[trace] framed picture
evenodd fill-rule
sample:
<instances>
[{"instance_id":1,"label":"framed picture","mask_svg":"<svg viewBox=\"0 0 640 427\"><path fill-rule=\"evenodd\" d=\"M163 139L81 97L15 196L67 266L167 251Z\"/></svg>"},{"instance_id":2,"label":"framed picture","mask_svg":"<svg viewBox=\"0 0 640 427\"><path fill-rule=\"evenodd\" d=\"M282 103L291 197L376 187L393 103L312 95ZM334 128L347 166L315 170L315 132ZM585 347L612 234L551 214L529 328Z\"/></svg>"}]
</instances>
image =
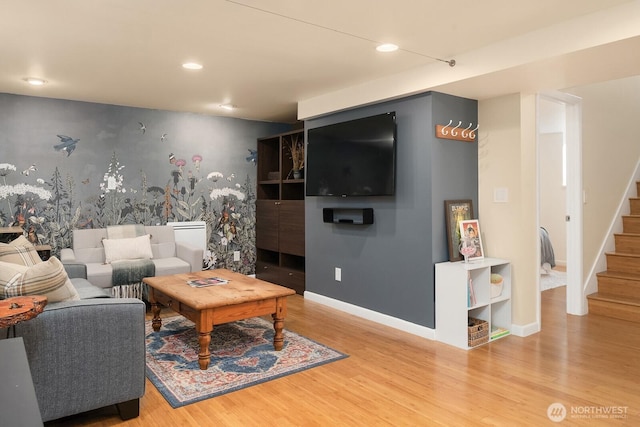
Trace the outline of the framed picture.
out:
<instances>
[{"instance_id":1,"label":"framed picture","mask_svg":"<svg viewBox=\"0 0 640 427\"><path fill-rule=\"evenodd\" d=\"M462 260L463 258L459 251L460 241L460 230L459 225L460 221L473 219L473 206L471 200L445 200L445 214L447 237L449 252L449 261L453 262Z\"/></svg>"},{"instance_id":2,"label":"framed picture","mask_svg":"<svg viewBox=\"0 0 640 427\"><path fill-rule=\"evenodd\" d=\"M459 225L461 236L461 251L464 256L465 254L467 260L481 259L484 258L484 254L480 231L479 221L475 218L470 220L464 220L459 223Z\"/></svg>"}]
</instances>

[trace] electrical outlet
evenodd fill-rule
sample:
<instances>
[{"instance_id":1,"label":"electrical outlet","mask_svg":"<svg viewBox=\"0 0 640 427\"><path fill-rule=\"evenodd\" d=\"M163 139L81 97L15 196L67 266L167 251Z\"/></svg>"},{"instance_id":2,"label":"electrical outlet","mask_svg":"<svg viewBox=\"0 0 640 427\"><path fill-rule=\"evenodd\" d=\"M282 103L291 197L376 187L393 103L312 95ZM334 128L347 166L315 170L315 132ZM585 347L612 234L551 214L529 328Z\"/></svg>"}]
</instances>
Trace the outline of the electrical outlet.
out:
<instances>
[{"instance_id":1,"label":"electrical outlet","mask_svg":"<svg viewBox=\"0 0 640 427\"><path fill-rule=\"evenodd\" d=\"M336 267L335 270L335 280L337 281L341 281L341 268Z\"/></svg>"},{"instance_id":2,"label":"electrical outlet","mask_svg":"<svg viewBox=\"0 0 640 427\"><path fill-rule=\"evenodd\" d=\"M233 255L233 259L235 262L239 262L240 260L240 251L234 251Z\"/></svg>"}]
</instances>

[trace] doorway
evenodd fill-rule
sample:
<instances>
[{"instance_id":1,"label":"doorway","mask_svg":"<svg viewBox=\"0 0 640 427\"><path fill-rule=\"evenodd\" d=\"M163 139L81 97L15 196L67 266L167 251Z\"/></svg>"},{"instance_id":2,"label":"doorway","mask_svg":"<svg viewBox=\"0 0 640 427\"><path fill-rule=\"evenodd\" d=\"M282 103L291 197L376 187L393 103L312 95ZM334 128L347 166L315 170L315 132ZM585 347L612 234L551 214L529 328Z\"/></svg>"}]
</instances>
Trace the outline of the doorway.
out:
<instances>
[{"instance_id":1,"label":"doorway","mask_svg":"<svg viewBox=\"0 0 640 427\"><path fill-rule=\"evenodd\" d=\"M587 313L587 305L583 290L582 243L582 172L581 99L575 96L558 92L538 94L537 104L538 190L538 228L545 225L540 221L550 222L555 235L558 248L566 267L566 313L571 314L582 315ZM562 181L552 193L542 190L546 180L545 168L556 163L561 169L561 173L558 177ZM538 276L538 321L540 321L540 276ZM557 207L550 212L542 213L542 208L547 208L555 203ZM543 156L553 155L555 159L549 160ZM553 154L546 150L553 146ZM540 261L538 267L543 266Z\"/></svg>"}]
</instances>

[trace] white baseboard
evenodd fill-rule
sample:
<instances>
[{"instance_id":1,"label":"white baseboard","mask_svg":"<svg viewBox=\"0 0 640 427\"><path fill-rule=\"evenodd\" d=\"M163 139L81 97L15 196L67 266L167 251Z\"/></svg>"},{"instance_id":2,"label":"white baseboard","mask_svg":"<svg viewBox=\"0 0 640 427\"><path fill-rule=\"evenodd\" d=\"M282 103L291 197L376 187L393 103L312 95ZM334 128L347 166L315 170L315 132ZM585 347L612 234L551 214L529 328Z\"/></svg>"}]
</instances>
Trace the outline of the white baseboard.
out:
<instances>
[{"instance_id":1,"label":"white baseboard","mask_svg":"<svg viewBox=\"0 0 640 427\"><path fill-rule=\"evenodd\" d=\"M512 324L511 330L511 334L516 336L525 337L540 332L541 328L539 322L534 322L527 325L518 325Z\"/></svg>"},{"instance_id":2,"label":"white baseboard","mask_svg":"<svg viewBox=\"0 0 640 427\"><path fill-rule=\"evenodd\" d=\"M310 301L316 302L347 313L381 324L428 339L435 340L435 330L424 326L419 325L387 315L348 303L311 292L305 290L304 298Z\"/></svg>"}]
</instances>

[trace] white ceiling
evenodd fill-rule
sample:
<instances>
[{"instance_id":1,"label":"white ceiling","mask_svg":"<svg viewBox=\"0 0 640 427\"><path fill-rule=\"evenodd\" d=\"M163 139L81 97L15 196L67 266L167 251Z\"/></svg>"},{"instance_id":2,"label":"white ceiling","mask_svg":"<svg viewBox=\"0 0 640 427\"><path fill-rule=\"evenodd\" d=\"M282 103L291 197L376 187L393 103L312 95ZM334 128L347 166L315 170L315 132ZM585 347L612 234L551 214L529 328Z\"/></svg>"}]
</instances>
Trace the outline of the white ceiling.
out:
<instances>
[{"instance_id":1,"label":"white ceiling","mask_svg":"<svg viewBox=\"0 0 640 427\"><path fill-rule=\"evenodd\" d=\"M630 0L393 0L91 0L0 0L0 92L158 109L231 116L259 120L292 122L296 120L298 102L429 66L450 67L434 58L450 60L507 40L624 3L638 3ZM539 60L533 69L470 76L440 87L452 93L478 99L518 88L523 76L539 75ZM383 55L374 50L377 42L393 42L402 48L397 52ZM45 87L31 87L23 79L32 76L47 79ZM188 61L203 63L205 69L198 71L183 70L181 64ZM225 102L239 107L229 114L218 107ZM527 56L527 46L521 46L522 55Z\"/></svg>"}]
</instances>

